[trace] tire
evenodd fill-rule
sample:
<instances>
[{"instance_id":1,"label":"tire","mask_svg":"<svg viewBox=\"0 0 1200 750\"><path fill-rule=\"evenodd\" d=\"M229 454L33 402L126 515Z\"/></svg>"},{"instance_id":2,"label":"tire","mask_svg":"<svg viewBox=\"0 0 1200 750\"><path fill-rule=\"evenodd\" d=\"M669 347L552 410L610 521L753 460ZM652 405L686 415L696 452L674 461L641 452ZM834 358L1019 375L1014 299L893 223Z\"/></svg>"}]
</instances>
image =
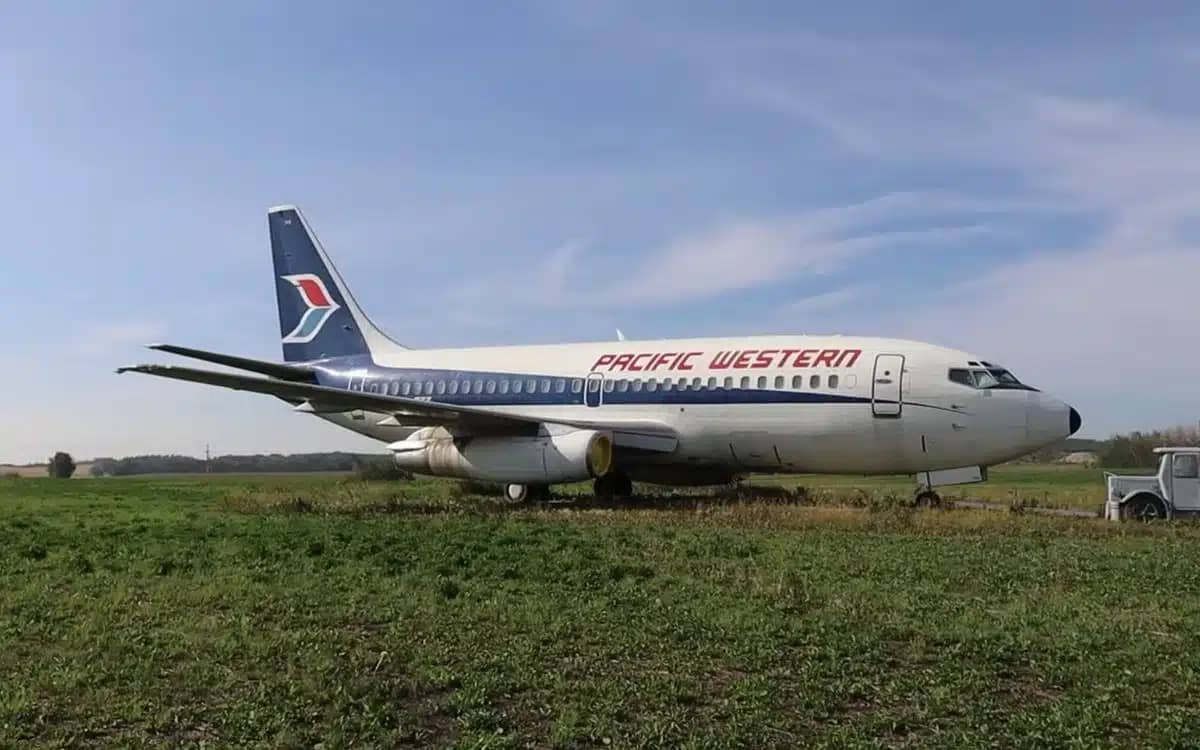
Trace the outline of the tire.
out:
<instances>
[{"instance_id":1,"label":"tire","mask_svg":"<svg viewBox=\"0 0 1200 750\"><path fill-rule=\"evenodd\" d=\"M1138 494L1124 503L1121 510L1122 518L1128 520L1135 520L1145 522L1168 519L1167 508L1161 498L1150 494Z\"/></svg>"},{"instance_id":2,"label":"tire","mask_svg":"<svg viewBox=\"0 0 1200 750\"><path fill-rule=\"evenodd\" d=\"M506 500L515 504L524 504L530 501L533 494L529 485L512 483L504 485L504 495Z\"/></svg>"},{"instance_id":3,"label":"tire","mask_svg":"<svg viewBox=\"0 0 1200 750\"><path fill-rule=\"evenodd\" d=\"M604 502L613 500L617 494L617 484L614 480L615 478L611 473L597 478L593 481L593 490L594 498L599 501Z\"/></svg>"},{"instance_id":4,"label":"tire","mask_svg":"<svg viewBox=\"0 0 1200 750\"><path fill-rule=\"evenodd\" d=\"M930 508L941 506L941 498L934 490L921 490L915 496L913 502L913 507L928 507Z\"/></svg>"}]
</instances>

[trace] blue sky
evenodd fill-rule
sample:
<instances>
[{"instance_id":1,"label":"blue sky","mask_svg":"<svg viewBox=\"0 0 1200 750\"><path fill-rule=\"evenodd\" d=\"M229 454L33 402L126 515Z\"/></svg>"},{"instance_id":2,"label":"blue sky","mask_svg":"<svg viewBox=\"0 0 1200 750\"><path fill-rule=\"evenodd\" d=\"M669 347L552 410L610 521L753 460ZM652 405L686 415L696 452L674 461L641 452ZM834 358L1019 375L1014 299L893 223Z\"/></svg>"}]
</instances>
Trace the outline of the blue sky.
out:
<instances>
[{"instance_id":1,"label":"blue sky","mask_svg":"<svg viewBox=\"0 0 1200 750\"><path fill-rule=\"evenodd\" d=\"M159 359L139 345L160 340L263 357L279 356L264 209L284 201L301 205L369 313L398 339L419 346L602 339L618 325L632 337L788 332L900 335L966 348L1005 363L1025 379L1077 404L1089 436L1200 419L1194 376L1200 369L1200 101L1200 6L1157 4L1153 13L1120 3L919 4L639 3L408 4L228 3L185 4L7 3L0 7L0 210L6 232L3 370L1 460L34 460L64 448L81 457L149 452L254 452L376 447L268 399L111 374L119 364Z\"/></svg>"}]
</instances>

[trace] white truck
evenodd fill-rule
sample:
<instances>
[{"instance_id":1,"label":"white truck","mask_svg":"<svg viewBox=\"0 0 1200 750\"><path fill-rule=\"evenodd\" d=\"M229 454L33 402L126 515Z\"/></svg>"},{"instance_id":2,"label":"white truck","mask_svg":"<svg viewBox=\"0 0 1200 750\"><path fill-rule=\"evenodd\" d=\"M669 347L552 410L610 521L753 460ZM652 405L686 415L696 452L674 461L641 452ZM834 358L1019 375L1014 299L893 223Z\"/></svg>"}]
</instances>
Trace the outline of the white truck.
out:
<instances>
[{"instance_id":1,"label":"white truck","mask_svg":"<svg viewBox=\"0 0 1200 750\"><path fill-rule=\"evenodd\" d=\"M1107 488L1107 499L1105 507L1105 517L1111 520L1135 519L1145 521L1181 517L1200 514L1200 447L1166 447L1154 449L1161 457L1158 473L1152 476L1118 475L1106 472Z\"/></svg>"}]
</instances>

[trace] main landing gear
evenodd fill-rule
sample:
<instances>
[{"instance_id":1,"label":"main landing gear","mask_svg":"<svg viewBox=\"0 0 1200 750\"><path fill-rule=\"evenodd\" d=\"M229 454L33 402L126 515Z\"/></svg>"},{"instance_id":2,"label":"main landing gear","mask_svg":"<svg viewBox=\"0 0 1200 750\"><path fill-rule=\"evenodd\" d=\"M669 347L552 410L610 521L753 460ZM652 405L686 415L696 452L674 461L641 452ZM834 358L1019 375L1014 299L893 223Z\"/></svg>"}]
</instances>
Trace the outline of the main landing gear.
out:
<instances>
[{"instance_id":1,"label":"main landing gear","mask_svg":"<svg viewBox=\"0 0 1200 750\"><path fill-rule=\"evenodd\" d=\"M544 504L549 502L550 496L550 489L548 485L532 485L511 483L505 485L504 490L505 499L515 504Z\"/></svg>"},{"instance_id":2,"label":"main landing gear","mask_svg":"<svg viewBox=\"0 0 1200 750\"><path fill-rule=\"evenodd\" d=\"M627 498L631 496L633 490L632 481L626 475L613 471L595 479L593 489L595 498L604 501L611 500L615 498Z\"/></svg>"}]
</instances>

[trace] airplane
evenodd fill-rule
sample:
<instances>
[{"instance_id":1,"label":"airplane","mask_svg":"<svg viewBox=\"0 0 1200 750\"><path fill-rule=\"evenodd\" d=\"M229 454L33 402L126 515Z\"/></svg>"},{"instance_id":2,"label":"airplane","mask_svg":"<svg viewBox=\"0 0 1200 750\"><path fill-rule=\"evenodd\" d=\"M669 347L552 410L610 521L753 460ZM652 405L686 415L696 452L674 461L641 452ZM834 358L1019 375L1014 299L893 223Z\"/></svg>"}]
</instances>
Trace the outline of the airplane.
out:
<instances>
[{"instance_id":1,"label":"airplane","mask_svg":"<svg viewBox=\"0 0 1200 750\"><path fill-rule=\"evenodd\" d=\"M167 344L150 348L223 366L239 372L150 364L119 368L118 373L133 372L275 396L295 409L385 443L397 465L418 474L481 480L502 484L504 495L512 502L547 501L551 485L591 480L597 498L627 497L634 481L678 486L726 484L753 473L911 474L916 478L914 501L935 503L937 486L985 481L987 468L1064 439L1080 430L1081 414L1067 404L1020 381L1006 368L967 352L921 342L887 338L797 335L649 340L625 340L547 345L412 350L392 340L365 315L297 206L285 205L267 211L284 362L255 359Z\"/></svg>"}]
</instances>

